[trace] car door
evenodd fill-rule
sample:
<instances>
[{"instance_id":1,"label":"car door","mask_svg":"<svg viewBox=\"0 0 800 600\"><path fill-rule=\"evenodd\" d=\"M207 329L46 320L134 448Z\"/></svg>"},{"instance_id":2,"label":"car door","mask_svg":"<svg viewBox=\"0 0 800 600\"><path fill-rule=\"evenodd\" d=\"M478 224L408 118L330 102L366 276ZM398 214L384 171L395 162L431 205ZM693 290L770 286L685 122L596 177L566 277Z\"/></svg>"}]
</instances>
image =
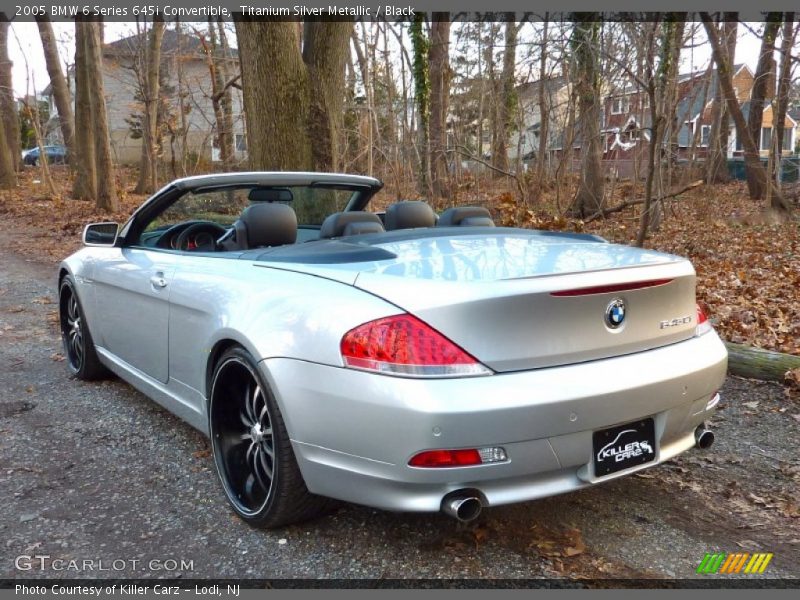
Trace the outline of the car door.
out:
<instances>
[{"instance_id":1,"label":"car door","mask_svg":"<svg viewBox=\"0 0 800 600\"><path fill-rule=\"evenodd\" d=\"M111 255L95 265L93 276L95 292L94 305L100 338L94 342L139 371L165 384L169 379L168 357L168 335L170 283L174 275L180 255L174 253L137 247L113 248Z\"/></svg>"}]
</instances>

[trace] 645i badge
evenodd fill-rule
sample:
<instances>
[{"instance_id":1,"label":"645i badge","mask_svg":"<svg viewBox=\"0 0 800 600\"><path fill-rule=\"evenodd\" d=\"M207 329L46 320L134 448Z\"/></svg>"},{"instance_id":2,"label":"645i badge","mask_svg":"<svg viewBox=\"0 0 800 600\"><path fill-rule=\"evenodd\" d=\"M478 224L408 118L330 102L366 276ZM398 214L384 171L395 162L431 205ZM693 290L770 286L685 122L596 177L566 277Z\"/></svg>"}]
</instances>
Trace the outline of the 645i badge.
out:
<instances>
[{"instance_id":1,"label":"645i badge","mask_svg":"<svg viewBox=\"0 0 800 600\"><path fill-rule=\"evenodd\" d=\"M639 421L593 432L593 457L595 476L599 477L607 475L629 468L650 462L655 459L655 435L654 422L652 417Z\"/></svg>"}]
</instances>

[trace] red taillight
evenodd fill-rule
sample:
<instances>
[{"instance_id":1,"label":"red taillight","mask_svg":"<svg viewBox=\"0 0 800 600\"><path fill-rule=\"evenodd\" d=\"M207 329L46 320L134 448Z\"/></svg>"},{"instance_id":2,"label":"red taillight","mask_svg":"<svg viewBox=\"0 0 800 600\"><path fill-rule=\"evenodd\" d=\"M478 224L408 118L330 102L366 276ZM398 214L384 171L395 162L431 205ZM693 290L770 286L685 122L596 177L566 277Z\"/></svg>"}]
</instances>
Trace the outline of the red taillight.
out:
<instances>
[{"instance_id":1,"label":"red taillight","mask_svg":"<svg viewBox=\"0 0 800 600\"><path fill-rule=\"evenodd\" d=\"M697 317L696 334L697 336L702 335L706 333L712 329L711 323L708 321L707 317L702 309L698 303L696 306Z\"/></svg>"},{"instance_id":2,"label":"red taillight","mask_svg":"<svg viewBox=\"0 0 800 600\"><path fill-rule=\"evenodd\" d=\"M409 462L410 466L422 468L431 468L454 467L481 465L506 462L508 457L504 448L500 447L486 447L475 449L439 449L422 451L412 457Z\"/></svg>"},{"instance_id":3,"label":"red taillight","mask_svg":"<svg viewBox=\"0 0 800 600\"><path fill-rule=\"evenodd\" d=\"M401 314L368 322L349 331L342 338L340 348L345 366L389 374L422 377L440 377L484 375L492 372L462 349L425 323L411 315Z\"/></svg>"},{"instance_id":4,"label":"red taillight","mask_svg":"<svg viewBox=\"0 0 800 600\"><path fill-rule=\"evenodd\" d=\"M465 449L463 450L434 450L422 452L414 456L409 462L410 466L425 468L450 467L477 465L483 463L477 449Z\"/></svg>"}]
</instances>

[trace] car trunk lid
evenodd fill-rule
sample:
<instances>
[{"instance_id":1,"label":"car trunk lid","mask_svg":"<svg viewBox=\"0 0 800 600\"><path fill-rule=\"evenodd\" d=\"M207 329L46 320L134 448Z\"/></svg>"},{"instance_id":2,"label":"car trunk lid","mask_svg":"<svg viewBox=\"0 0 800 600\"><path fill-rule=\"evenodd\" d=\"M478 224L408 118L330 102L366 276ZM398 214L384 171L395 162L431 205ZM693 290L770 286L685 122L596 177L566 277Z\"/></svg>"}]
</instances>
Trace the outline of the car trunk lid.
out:
<instances>
[{"instance_id":1,"label":"car trunk lid","mask_svg":"<svg viewBox=\"0 0 800 600\"><path fill-rule=\"evenodd\" d=\"M694 269L687 260L666 254L586 240L498 230L495 234L443 236L392 241L379 245L396 255L396 259L361 266L354 285L387 300L422 319L493 370L503 372L568 364L648 350L693 337L696 324Z\"/></svg>"}]
</instances>

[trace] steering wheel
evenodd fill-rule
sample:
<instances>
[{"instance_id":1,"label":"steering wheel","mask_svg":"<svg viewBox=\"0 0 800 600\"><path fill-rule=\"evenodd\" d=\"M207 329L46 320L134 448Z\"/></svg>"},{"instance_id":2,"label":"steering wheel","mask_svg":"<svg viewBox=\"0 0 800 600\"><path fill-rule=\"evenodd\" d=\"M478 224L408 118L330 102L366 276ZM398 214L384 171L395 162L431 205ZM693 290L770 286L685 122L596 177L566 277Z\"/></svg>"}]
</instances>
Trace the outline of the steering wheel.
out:
<instances>
[{"instance_id":1,"label":"steering wheel","mask_svg":"<svg viewBox=\"0 0 800 600\"><path fill-rule=\"evenodd\" d=\"M184 251L199 251L208 252L216 250L216 240L228 232L226 228L216 223L205 221L193 223L187 227L179 234L175 243L176 249Z\"/></svg>"}]
</instances>

